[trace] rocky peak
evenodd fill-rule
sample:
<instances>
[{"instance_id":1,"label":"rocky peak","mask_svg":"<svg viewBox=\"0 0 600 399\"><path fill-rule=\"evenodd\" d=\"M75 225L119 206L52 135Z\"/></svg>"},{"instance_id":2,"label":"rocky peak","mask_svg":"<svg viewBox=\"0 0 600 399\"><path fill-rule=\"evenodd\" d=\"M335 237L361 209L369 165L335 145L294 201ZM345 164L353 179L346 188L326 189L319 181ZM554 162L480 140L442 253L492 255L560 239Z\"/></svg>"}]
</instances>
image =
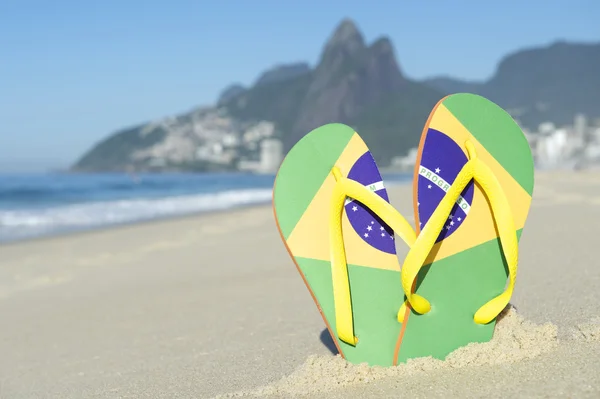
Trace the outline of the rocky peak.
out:
<instances>
[{"instance_id":1,"label":"rocky peak","mask_svg":"<svg viewBox=\"0 0 600 399\"><path fill-rule=\"evenodd\" d=\"M369 48L369 54L366 68L380 87L387 85L394 90L399 89L404 81L404 79L401 73L391 41L386 37L382 37L375 41Z\"/></svg>"},{"instance_id":2,"label":"rocky peak","mask_svg":"<svg viewBox=\"0 0 600 399\"><path fill-rule=\"evenodd\" d=\"M343 19L340 23L326 43L324 50L332 49L337 47L356 48L364 48L365 44L364 38L362 34L358 29L354 21L347 19Z\"/></svg>"},{"instance_id":3,"label":"rocky peak","mask_svg":"<svg viewBox=\"0 0 600 399\"><path fill-rule=\"evenodd\" d=\"M229 86L224 89L219 96L217 102L217 106L220 106L230 101L247 90L243 85L237 83Z\"/></svg>"},{"instance_id":4,"label":"rocky peak","mask_svg":"<svg viewBox=\"0 0 600 399\"><path fill-rule=\"evenodd\" d=\"M382 54L389 54L394 55L394 51L393 46L389 38L384 36L385 37L378 38L370 47L370 49L374 52L376 52Z\"/></svg>"},{"instance_id":5,"label":"rocky peak","mask_svg":"<svg viewBox=\"0 0 600 399\"><path fill-rule=\"evenodd\" d=\"M391 94L399 91L404 81L398 67L392 45L387 37L379 39L367 48L362 35L352 21L344 20L337 28L325 45L319 64L316 68L302 105L302 112L293 129L293 135L295 139L320 125L333 122L350 123L365 109ZM293 144L293 140L288 144Z\"/></svg>"},{"instance_id":6,"label":"rocky peak","mask_svg":"<svg viewBox=\"0 0 600 399\"><path fill-rule=\"evenodd\" d=\"M395 69L400 73L400 69L397 63L395 54L393 46L388 37L383 37L376 40L369 48L369 52L372 57L378 61L386 64Z\"/></svg>"},{"instance_id":7,"label":"rocky peak","mask_svg":"<svg viewBox=\"0 0 600 399\"><path fill-rule=\"evenodd\" d=\"M363 57L367 48L363 36L352 20L345 19L338 26L326 43L322 52L319 64L317 69L335 70L347 62L352 62L358 60Z\"/></svg>"},{"instance_id":8,"label":"rocky peak","mask_svg":"<svg viewBox=\"0 0 600 399\"><path fill-rule=\"evenodd\" d=\"M298 63L283 64L277 65L263 73L256 81L255 86L258 86L273 83L281 82L290 79L309 73L311 70L307 62L296 62Z\"/></svg>"}]
</instances>

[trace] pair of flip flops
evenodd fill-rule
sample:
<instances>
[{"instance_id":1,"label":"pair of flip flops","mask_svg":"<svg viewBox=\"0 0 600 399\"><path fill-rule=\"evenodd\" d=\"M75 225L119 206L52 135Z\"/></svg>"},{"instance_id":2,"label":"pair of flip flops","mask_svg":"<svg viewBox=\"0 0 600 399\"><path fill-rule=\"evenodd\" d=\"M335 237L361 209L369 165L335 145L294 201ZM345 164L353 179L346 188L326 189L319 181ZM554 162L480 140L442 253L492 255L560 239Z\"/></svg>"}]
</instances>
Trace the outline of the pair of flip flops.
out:
<instances>
[{"instance_id":1,"label":"pair of flip flops","mask_svg":"<svg viewBox=\"0 0 600 399\"><path fill-rule=\"evenodd\" d=\"M341 355L350 362L384 366L396 365L412 358L431 356L442 360L452 351L471 342L486 342L492 338L496 317L508 304L513 291L517 269L518 243L531 203L534 175L532 154L524 134L511 117L497 105L482 97L470 94L456 94L444 98L434 107L422 134L414 173L413 190L416 231L391 205L379 171L366 145L354 129L342 124L325 125L310 132L291 149L281 165L274 185L273 202L277 223L283 240L314 300ZM395 234L411 248L401 266L396 255Z\"/></svg>"}]
</instances>

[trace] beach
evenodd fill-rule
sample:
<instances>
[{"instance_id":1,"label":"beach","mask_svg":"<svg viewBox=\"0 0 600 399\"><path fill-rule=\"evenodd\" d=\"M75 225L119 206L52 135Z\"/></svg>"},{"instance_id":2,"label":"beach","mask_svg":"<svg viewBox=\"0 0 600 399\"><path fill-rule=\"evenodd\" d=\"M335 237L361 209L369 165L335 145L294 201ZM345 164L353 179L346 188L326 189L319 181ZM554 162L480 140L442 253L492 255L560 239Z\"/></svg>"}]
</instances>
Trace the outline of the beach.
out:
<instances>
[{"instance_id":1,"label":"beach","mask_svg":"<svg viewBox=\"0 0 600 399\"><path fill-rule=\"evenodd\" d=\"M466 397L600 397L600 263L595 253L599 236L597 224L600 220L600 172L537 172L531 211L521 239L519 268L512 308L499 323L492 343L473 345L453 353L446 363L423 358L389 370L348 365L332 353L333 345L321 317L280 238L270 204L1 245L0 254L0 398L201 398L245 396L348 398L361 397L461 398ZM389 188L391 202L413 223L412 185L400 185ZM406 255L407 249L400 241L397 245L400 260Z\"/></svg>"}]
</instances>

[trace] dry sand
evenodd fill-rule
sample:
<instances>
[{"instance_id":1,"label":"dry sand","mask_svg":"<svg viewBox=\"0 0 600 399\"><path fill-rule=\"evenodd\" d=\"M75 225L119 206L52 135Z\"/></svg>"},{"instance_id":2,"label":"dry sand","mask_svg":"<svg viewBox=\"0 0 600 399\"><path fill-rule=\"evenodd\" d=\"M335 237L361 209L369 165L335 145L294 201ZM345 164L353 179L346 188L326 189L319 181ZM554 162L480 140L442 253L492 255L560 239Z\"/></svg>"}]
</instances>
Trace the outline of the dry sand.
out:
<instances>
[{"instance_id":1,"label":"dry sand","mask_svg":"<svg viewBox=\"0 0 600 399\"><path fill-rule=\"evenodd\" d=\"M532 209L521 243L520 269L512 308L500 319L493 342L460 348L444 362L422 358L397 367L385 369L350 365L331 353L332 344L314 304L281 243L269 206L211 215L198 216L0 246L0 398L192 398L245 396L349 398L372 397L450 398L455 397L600 397L600 263L596 255L600 217L600 173L538 173ZM411 187L390 188L392 203L406 215L411 215ZM399 247L399 257L405 256L406 248Z\"/></svg>"}]
</instances>

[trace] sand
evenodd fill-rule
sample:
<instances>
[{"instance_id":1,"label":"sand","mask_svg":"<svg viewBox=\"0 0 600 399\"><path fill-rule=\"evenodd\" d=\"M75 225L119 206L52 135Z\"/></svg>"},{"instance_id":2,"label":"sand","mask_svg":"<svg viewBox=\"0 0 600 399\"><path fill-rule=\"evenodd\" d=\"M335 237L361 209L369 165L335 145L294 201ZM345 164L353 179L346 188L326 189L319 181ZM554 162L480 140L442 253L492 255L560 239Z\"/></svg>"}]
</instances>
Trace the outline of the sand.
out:
<instances>
[{"instance_id":1,"label":"sand","mask_svg":"<svg viewBox=\"0 0 600 399\"><path fill-rule=\"evenodd\" d=\"M110 398L321 397L325 398L396 397L426 398L505 397L600 397L600 263L595 255L600 217L600 173L538 173L533 205L521 243L519 271L513 305L500 320L491 343L472 344L451 354L447 360L419 359L388 369L351 365L332 353L333 346L314 304L281 243L269 206L141 224L0 246L0 398ZM407 216L412 212L410 187L391 187L391 202ZM401 259L407 250L398 246Z\"/></svg>"}]
</instances>

